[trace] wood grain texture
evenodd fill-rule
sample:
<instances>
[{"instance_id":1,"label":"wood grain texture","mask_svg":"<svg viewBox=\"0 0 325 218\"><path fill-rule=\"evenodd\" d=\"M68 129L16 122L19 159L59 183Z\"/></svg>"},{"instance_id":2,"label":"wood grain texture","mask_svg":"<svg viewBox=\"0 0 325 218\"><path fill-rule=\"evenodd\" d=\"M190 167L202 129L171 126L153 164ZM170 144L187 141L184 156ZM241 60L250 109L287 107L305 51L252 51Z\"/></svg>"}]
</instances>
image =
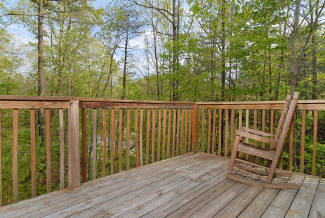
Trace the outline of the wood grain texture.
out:
<instances>
[{"instance_id":1,"label":"wood grain texture","mask_svg":"<svg viewBox=\"0 0 325 218\"><path fill-rule=\"evenodd\" d=\"M151 151L151 162L155 162L155 144L156 134L155 136L156 128L156 109L153 109L152 112L152 136L151 140L152 138Z\"/></svg>"},{"instance_id":2,"label":"wood grain texture","mask_svg":"<svg viewBox=\"0 0 325 218\"><path fill-rule=\"evenodd\" d=\"M60 147L60 189L64 189L65 179L64 181L65 173L65 154L64 149L65 151L64 131L64 116L63 109L59 109L59 129Z\"/></svg>"},{"instance_id":3,"label":"wood grain texture","mask_svg":"<svg viewBox=\"0 0 325 218\"><path fill-rule=\"evenodd\" d=\"M130 149L130 109L127 109L127 113L126 126L126 170L129 170L130 168L130 157L129 153Z\"/></svg>"},{"instance_id":4,"label":"wood grain texture","mask_svg":"<svg viewBox=\"0 0 325 218\"><path fill-rule=\"evenodd\" d=\"M218 132L219 136L218 137L218 156L221 156L222 150L222 144L221 146L222 140L222 112L223 114L222 109L219 109L218 118L219 116Z\"/></svg>"},{"instance_id":5,"label":"wood grain texture","mask_svg":"<svg viewBox=\"0 0 325 218\"><path fill-rule=\"evenodd\" d=\"M118 150L118 158L119 156L118 160L119 172L122 172L123 169L122 168L123 164L122 166L123 161L122 152L123 134L123 109L119 109L119 133Z\"/></svg>"},{"instance_id":6,"label":"wood grain texture","mask_svg":"<svg viewBox=\"0 0 325 218\"><path fill-rule=\"evenodd\" d=\"M201 147L200 151L205 152L205 111L203 108L201 111L201 140L200 147Z\"/></svg>"},{"instance_id":7,"label":"wood grain texture","mask_svg":"<svg viewBox=\"0 0 325 218\"><path fill-rule=\"evenodd\" d=\"M316 153L317 145L317 138L318 122L318 111L316 110L312 112L314 113L314 114L313 121L314 119L313 130L313 146L312 163L312 175L316 175L316 159L317 151Z\"/></svg>"},{"instance_id":8,"label":"wood grain texture","mask_svg":"<svg viewBox=\"0 0 325 218\"><path fill-rule=\"evenodd\" d=\"M32 109L30 111L30 130L31 150L31 181L32 197L34 197L37 195L36 178L36 138L35 132L36 134L35 123L35 111L36 110ZM0 176L0 190L1 200L2 198L2 176ZM2 150L1 149L1 113L0 116L0 154ZM0 164L1 166L1 153L0 155ZM1 175L1 170L2 170L0 166L0 173ZM60 157L61 155L61 148L60 150ZM61 167L62 167L62 163L61 162ZM61 175L60 176L60 181L61 179ZM60 121L60 125L61 127L61 123ZM62 170L63 169L61 168L59 169ZM61 174L61 171L60 170L60 174ZM2 200L0 201L1 203L2 201Z\"/></svg>"},{"instance_id":9,"label":"wood grain texture","mask_svg":"<svg viewBox=\"0 0 325 218\"><path fill-rule=\"evenodd\" d=\"M134 109L134 121L135 127L134 125L135 129L134 127L135 135L135 147L136 155L135 153L136 157L136 166L137 168L140 164L139 155L140 157L139 152L140 154L139 149L139 138L138 125L139 127L138 120L138 109Z\"/></svg>"},{"instance_id":10,"label":"wood grain texture","mask_svg":"<svg viewBox=\"0 0 325 218\"><path fill-rule=\"evenodd\" d=\"M150 120L151 112L148 108L147 112L147 116L146 131L146 164L150 163L149 162L149 156L150 150L149 152L150 146L149 148L150 144Z\"/></svg>"},{"instance_id":11,"label":"wood grain texture","mask_svg":"<svg viewBox=\"0 0 325 218\"><path fill-rule=\"evenodd\" d=\"M300 173L304 173L304 156L305 150L304 152L305 148L305 126L306 114L306 110L303 110L302 112L301 123L302 127L301 125L301 137L300 154Z\"/></svg>"},{"instance_id":12,"label":"wood grain texture","mask_svg":"<svg viewBox=\"0 0 325 218\"><path fill-rule=\"evenodd\" d=\"M208 126L207 141L207 151L205 152L210 153L211 153L211 147L210 149L211 143L210 145L211 131L211 109L208 109Z\"/></svg>"},{"instance_id":13,"label":"wood grain texture","mask_svg":"<svg viewBox=\"0 0 325 218\"><path fill-rule=\"evenodd\" d=\"M68 187L71 188L79 187L80 185L80 158L79 129L79 101L72 100L70 104L68 111L68 126L69 131L68 144L69 144L68 151Z\"/></svg>"},{"instance_id":14,"label":"wood grain texture","mask_svg":"<svg viewBox=\"0 0 325 218\"><path fill-rule=\"evenodd\" d=\"M213 112L212 131L212 146L211 153L214 153L215 152L216 142L215 144L216 130L216 109L214 109Z\"/></svg>"},{"instance_id":15,"label":"wood grain texture","mask_svg":"<svg viewBox=\"0 0 325 218\"><path fill-rule=\"evenodd\" d=\"M85 182L87 181L87 135L86 118L86 109L82 108L82 181Z\"/></svg>"},{"instance_id":16,"label":"wood grain texture","mask_svg":"<svg viewBox=\"0 0 325 218\"><path fill-rule=\"evenodd\" d=\"M176 129L177 127L176 138L176 156L180 154L180 133L181 117L181 111L179 108L177 111L177 125Z\"/></svg>"},{"instance_id":17,"label":"wood grain texture","mask_svg":"<svg viewBox=\"0 0 325 218\"><path fill-rule=\"evenodd\" d=\"M163 109L158 109L158 129L157 144L157 161L160 161L161 155L161 126L162 112L161 110Z\"/></svg>"},{"instance_id":18,"label":"wood grain texture","mask_svg":"<svg viewBox=\"0 0 325 218\"><path fill-rule=\"evenodd\" d=\"M46 182L47 192L50 192L51 190L51 182L52 178L51 173L51 145L50 122L50 111L49 109L45 109L45 129L46 147L46 173Z\"/></svg>"},{"instance_id":19,"label":"wood grain texture","mask_svg":"<svg viewBox=\"0 0 325 218\"><path fill-rule=\"evenodd\" d=\"M103 154L102 155L102 176L106 176L106 172L107 154L107 118L106 109L103 109L102 112L102 141L103 139L102 147L103 145L102 150Z\"/></svg>"},{"instance_id":20,"label":"wood grain texture","mask_svg":"<svg viewBox=\"0 0 325 218\"><path fill-rule=\"evenodd\" d=\"M112 171L109 173L114 174L115 162L115 131L115 109L111 109L111 117L110 134L111 139L110 142L110 148L111 158L110 156L111 161L110 170Z\"/></svg>"},{"instance_id":21,"label":"wood grain texture","mask_svg":"<svg viewBox=\"0 0 325 218\"><path fill-rule=\"evenodd\" d=\"M176 115L176 109L173 109L173 135L172 150L172 156L173 158L175 154L175 150L176 136L176 118L177 120Z\"/></svg>"},{"instance_id":22,"label":"wood grain texture","mask_svg":"<svg viewBox=\"0 0 325 218\"><path fill-rule=\"evenodd\" d=\"M229 112L227 108L225 111L225 122L224 137L224 156L227 157L228 157L228 133L229 135L228 131L229 133L228 124L228 120L229 114L228 116Z\"/></svg>"},{"instance_id":23,"label":"wood grain texture","mask_svg":"<svg viewBox=\"0 0 325 218\"><path fill-rule=\"evenodd\" d=\"M18 115L18 111L19 110L15 109L13 111L13 121L12 125L13 129L12 136L12 180L13 196L13 200L14 202L18 201L18 119L19 119Z\"/></svg>"},{"instance_id":24,"label":"wood grain texture","mask_svg":"<svg viewBox=\"0 0 325 218\"><path fill-rule=\"evenodd\" d=\"M171 157L170 156L170 148L171 132L171 119L172 111L173 110L169 109L168 114L168 126L167 141L167 158Z\"/></svg>"},{"instance_id":25,"label":"wood grain texture","mask_svg":"<svg viewBox=\"0 0 325 218\"><path fill-rule=\"evenodd\" d=\"M294 138L294 119L293 119L290 125L290 129L289 142L289 170L292 171L293 167L293 154Z\"/></svg>"},{"instance_id":26,"label":"wood grain texture","mask_svg":"<svg viewBox=\"0 0 325 218\"><path fill-rule=\"evenodd\" d=\"M162 133L162 159L165 159L166 157L166 127L167 113L167 109L164 109L163 112L163 118Z\"/></svg>"},{"instance_id":27,"label":"wood grain texture","mask_svg":"<svg viewBox=\"0 0 325 218\"><path fill-rule=\"evenodd\" d=\"M97 138L97 111L98 110L94 109L92 111L92 142L91 159L91 170L92 180L96 179L96 170L97 172L96 166L96 162Z\"/></svg>"},{"instance_id":28,"label":"wood grain texture","mask_svg":"<svg viewBox=\"0 0 325 218\"><path fill-rule=\"evenodd\" d=\"M140 119L139 123L140 121L139 132L139 157L140 161L139 163L141 167L143 164L143 123L144 113L144 109L140 109Z\"/></svg>"}]
</instances>

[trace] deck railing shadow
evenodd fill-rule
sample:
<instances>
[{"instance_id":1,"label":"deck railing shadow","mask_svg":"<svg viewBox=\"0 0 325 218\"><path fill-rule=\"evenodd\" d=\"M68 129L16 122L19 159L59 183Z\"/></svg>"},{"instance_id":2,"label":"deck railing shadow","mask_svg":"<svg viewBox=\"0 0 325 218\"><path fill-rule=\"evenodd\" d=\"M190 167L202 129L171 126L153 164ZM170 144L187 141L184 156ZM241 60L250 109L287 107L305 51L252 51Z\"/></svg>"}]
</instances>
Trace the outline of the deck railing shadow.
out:
<instances>
[{"instance_id":1,"label":"deck railing shadow","mask_svg":"<svg viewBox=\"0 0 325 218\"><path fill-rule=\"evenodd\" d=\"M231 152L235 131L242 126L261 130L273 133L276 127L283 101L235 102L172 102L115 100L96 98L48 97L0 96L0 203L4 205L58 189L79 187L81 183L186 153L199 151L229 157ZM318 128L318 116L325 111L325 100L305 100L298 103L295 119L292 123L286 148L279 167L308 174L324 176L323 167L324 157L320 155L324 148L317 136ZM254 160L267 165L265 160ZM242 154L242 159L251 158ZM256 145L268 149L267 145ZM44 119L38 118L44 115Z\"/></svg>"}]
</instances>

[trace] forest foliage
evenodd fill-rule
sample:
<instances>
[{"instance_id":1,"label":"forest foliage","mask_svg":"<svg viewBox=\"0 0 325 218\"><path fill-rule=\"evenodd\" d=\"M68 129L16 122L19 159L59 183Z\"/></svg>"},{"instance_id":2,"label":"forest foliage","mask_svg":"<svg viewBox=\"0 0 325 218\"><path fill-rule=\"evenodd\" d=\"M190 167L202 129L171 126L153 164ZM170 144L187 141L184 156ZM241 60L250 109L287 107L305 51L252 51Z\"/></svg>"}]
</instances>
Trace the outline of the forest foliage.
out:
<instances>
[{"instance_id":1,"label":"forest foliage","mask_svg":"<svg viewBox=\"0 0 325 218\"><path fill-rule=\"evenodd\" d=\"M325 12L325 1L317 0L190 0L113 0L106 1L66 0L0 0L0 95L30 95L96 97L149 100L182 101L238 101L261 100L281 100L292 91L300 91L300 99L325 99L325 36L324 32ZM20 114L20 118L27 121L21 124L20 141L21 166L29 163L29 144L27 111ZM10 153L10 125L12 121L9 112L3 112L4 127L1 134L9 136L2 142L9 145L3 147L4 159L4 175L10 176L10 156L6 159L6 154ZM306 145L306 168L310 168L312 145L312 112L307 112ZM317 152L321 158L325 153L325 135L324 110L319 115L318 140ZM45 149L39 141L37 149L40 154L38 161L40 173L38 183L44 182L45 163L44 159ZM20 168L20 183L23 188L30 185L29 168ZM320 174L324 172L325 160L320 159L317 166ZM58 142L54 141L52 146L54 154L58 152ZM57 118L54 114L51 118L53 127L57 127ZM11 32L11 26L21 28L21 32ZM297 115L297 133L302 119ZM33 37L27 41L23 36L27 33ZM40 112L38 122L42 125L43 116ZM3 198L10 203L10 192ZM45 192L45 186L40 186L39 193ZM10 189L10 182L6 182L3 187ZM29 190L20 197L30 196ZM59 156L54 156L54 160L58 160ZM43 130L39 129L40 136Z\"/></svg>"}]
</instances>

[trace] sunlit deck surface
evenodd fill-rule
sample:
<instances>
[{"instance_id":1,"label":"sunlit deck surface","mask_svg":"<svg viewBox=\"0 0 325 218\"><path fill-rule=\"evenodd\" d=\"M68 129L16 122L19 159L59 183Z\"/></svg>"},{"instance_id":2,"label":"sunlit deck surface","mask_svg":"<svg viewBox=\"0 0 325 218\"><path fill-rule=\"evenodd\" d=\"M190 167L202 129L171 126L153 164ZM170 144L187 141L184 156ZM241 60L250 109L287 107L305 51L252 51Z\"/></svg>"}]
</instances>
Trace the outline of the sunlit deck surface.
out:
<instances>
[{"instance_id":1,"label":"sunlit deck surface","mask_svg":"<svg viewBox=\"0 0 325 218\"><path fill-rule=\"evenodd\" d=\"M295 174L289 179L301 185L299 190L287 190L263 189L253 186L246 185L226 179L225 174L230 160L207 154L187 154L158 162L110 176L98 179L84 184L80 187L73 190L67 190L58 191L0 208L0 217L108 217L205 217L323 217L325 213L325 182L316 177Z\"/></svg>"}]
</instances>

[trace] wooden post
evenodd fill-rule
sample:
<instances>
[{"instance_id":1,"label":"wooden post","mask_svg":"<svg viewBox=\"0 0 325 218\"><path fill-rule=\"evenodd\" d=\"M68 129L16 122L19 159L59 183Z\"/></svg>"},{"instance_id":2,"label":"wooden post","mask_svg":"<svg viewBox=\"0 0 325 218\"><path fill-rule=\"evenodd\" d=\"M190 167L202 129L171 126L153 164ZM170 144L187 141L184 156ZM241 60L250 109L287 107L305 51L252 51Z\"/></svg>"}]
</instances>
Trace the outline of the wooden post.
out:
<instances>
[{"instance_id":1,"label":"wooden post","mask_svg":"<svg viewBox=\"0 0 325 218\"><path fill-rule=\"evenodd\" d=\"M82 181L85 182L87 181L87 147L86 125L86 112L84 108L82 108Z\"/></svg>"},{"instance_id":2,"label":"wooden post","mask_svg":"<svg viewBox=\"0 0 325 218\"><path fill-rule=\"evenodd\" d=\"M72 188L80 186L80 162L79 141L79 101L71 101L70 104L68 112L69 128L69 140L68 161L68 188Z\"/></svg>"},{"instance_id":3,"label":"wooden post","mask_svg":"<svg viewBox=\"0 0 325 218\"><path fill-rule=\"evenodd\" d=\"M317 137L318 121L318 111L316 110L313 111L314 115L314 119L313 132L313 146L312 163L312 175L315 176L316 174L316 153L317 141Z\"/></svg>"},{"instance_id":4,"label":"wooden post","mask_svg":"<svg viewBox=\"0 0 325 218\"><path fill-rule=\"evenodd\" d=\"M65 143L64 142L64 116L63 109L59 109L59 128L60 146L60 189L63 189L64 187L64 152Z\"/></svg>"},{"instance_id":5,"label":"wooden post","mask_svg":"<svg viewBox=\"0 0 325 218\"><path fill-rule=\"evenodd\" d=\"M30 128L31 146L31 181L32 193L32 197L35 197L37 193L36 186L36 150L35 129L35 109L31 109L30 112ZM0 187L1 189L2 187L2 186ZM0 160L1 162L1 158Z\"/></svg>"},{"instance_id":6,"label":"wooden post","mask_svg":"<svg viewBox=\"0 0 325 218\"><path fill-rule=\"evenodd\" d=\"M13 111L13 120L12 147L12 168L13 190L13 198L14 202L18 201L18 111L19 110L15 109Z\"/></svg>"},{"instance_id":7,"label":"wooden post","mask_svg":"<svg viewBox=\"0 0 325 218\"><path fill-rule=\"evenodd\" d=\"M97 108L93 109L93 114L92 112L93 117L92 134L92 145L91 162L91 168L92 180L96 179L96 154L97 136L97 116L96 112Z\"/></svg>"},{"instance_id":8,"label":"wooden post","mask_svg":"<svg viewBox=\"0 0 325 218\"><path fill-rule=\"evenodd\" d=\"M197 146L198 140L198 110L196 105L195 105L192 111L192 120L191 118L192 126L191 124L192 130L192 150L195 154L197 151L198 144Z\"/></svg>"},{"instance_id":9,"label":"wooden post","mask_svg":"<svg viewBox=\"0 0 325 218\"><path fill-rule=\"evenodd\" d=\"M47 192L51 192L51 142L50 125L50 113L49 109L45 109L45 126L46 132L45 130L46 140L46 167L47 171L46 176L46 182Z\"/></svg>"},{"instance_id":10,"label":"wooden post","mask_svg":"<svg viewBox=\"0 0 325 218\"><path fill-rule=\"evenodd\" d=\"M302 110L302 116L301 121L302 119L301 135L301 147L300 151L301 149L300 162L300 173L304 173L304 153L305 137L305 124L306 110Z\"/></svg>"}]
</instances>

